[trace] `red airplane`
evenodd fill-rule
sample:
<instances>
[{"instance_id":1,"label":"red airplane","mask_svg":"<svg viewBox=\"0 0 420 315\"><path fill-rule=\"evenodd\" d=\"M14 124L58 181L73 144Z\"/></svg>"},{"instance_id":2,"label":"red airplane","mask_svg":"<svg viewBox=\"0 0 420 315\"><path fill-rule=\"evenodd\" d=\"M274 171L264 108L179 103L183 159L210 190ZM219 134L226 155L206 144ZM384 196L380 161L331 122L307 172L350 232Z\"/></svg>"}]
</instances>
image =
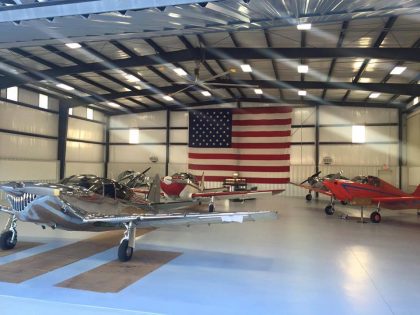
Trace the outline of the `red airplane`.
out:
<instances>
[{"instance_id":1,"label":"red airplane","mask_svg":"<svg viewBox=\"0 0 420 315\"><path fill-rule=\"evenodd\" d=\"M322 183L328 188L332 195L332 203L325 208L325 212L328 214L333 214L334 210L334 206L333 199L344 201L352 205L357 205L361 206L363 212L363 206L368 206L373 204L377 206L377 210L371 213L370 220L374 223L379 223L381 220L380 209L382 208L394 210L413 209L420 209L420 184L412 195L404 192L399 189L375 176L359 176L351 180L333 179L335 180L326 180Z\"/></svg>"},{"instance_id":2,"label":"red airplane","mask_svg":"<svg viewBox=\"0 0 420 315\"><path fill-rule=\"evenodd\" d=\"M224 191L224 187L209 189L204 189L204 174L202 175L200 183L192 173L177 173L170 176L164 177L160 184L162 192L166 198L174 200L188 200L192 199L201 202L202 199L209 200L209 212L213 212L215 208L214 204L215 198L220 199L228 199L236 197L238 198L251 197L263 195L277 195L285 190L254 190L232 191Z\"/></svg>"}]
</instances>

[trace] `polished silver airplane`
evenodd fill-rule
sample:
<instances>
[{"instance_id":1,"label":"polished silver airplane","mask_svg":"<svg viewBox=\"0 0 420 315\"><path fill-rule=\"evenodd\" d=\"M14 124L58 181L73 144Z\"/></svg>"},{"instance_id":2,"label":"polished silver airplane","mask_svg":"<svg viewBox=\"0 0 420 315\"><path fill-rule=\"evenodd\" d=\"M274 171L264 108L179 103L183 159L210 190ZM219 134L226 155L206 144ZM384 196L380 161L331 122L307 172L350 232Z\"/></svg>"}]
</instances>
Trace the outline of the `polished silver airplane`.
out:
<instances>
[{"instance_id":1,"label":"polished silver airplane","mask_svg":"<svg viewBox=\"0 0 420 315\"><path fill-rule=\"evenodd\" d=\"M112 180L91 175L74 175L55 184L20 182L12 182L0 185L0 189L6 193L10 207L0 206L0 211L10 214L5 228L0 237L0 245L3 250L12 249L17 243L17 220L40 224L44 229L47 227L79 231L102 231L120 229L126 230L118 248L118 257L120 261L127 261L131 259L135 245L136 227L160 227L170 225L180 225L245 222L249 221L277 219L277 211L221 212L198 212L192 209L194 202L160 202L160 180L158 174L153 182L147 199L142 198L125 185Z\"/></svg>"}]
</instances>

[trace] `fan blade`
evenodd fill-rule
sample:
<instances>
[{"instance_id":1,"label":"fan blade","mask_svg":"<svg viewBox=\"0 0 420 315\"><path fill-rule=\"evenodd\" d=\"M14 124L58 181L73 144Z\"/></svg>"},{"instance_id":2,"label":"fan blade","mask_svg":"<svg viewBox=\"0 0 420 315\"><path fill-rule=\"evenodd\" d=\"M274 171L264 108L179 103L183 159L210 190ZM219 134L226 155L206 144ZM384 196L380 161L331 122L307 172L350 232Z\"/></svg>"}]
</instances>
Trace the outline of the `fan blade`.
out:
<instances>
[{"instance_id":1,"label":"fan blade","mask_svg":"<svg viewBox=\"0 0 420 315\"><path fill-rule=\"evenodd\" d=\"M230 73L230 71L227 71L223 72L211 77L204 80L201 80L202 83L204 83L208 81L210 81L219 77L221 77L229 73Z\"/></svg>"},{"instance_id":2,"label":"fan blade","mask_svg":"<svg viewBox=\"0 0 420 315\"><path fill-rule=\"evenodd\" d=\"M241 84L240 83L236 84L219 83L214 83L208 82L207 85L220 86L225 86L234 88L237 87L253 88L257 88L258 87L257 85Z\"/></svg>"},{"instance_id":3,"label":"fan blade","mask_svg":"<svg viewBox=\"0 0 420 315\"><path fill-rule=\"evenodd\" d=\"M186 90L190 89L190 88L195 86L195 84L191 84L193 85L190 85L175 92L170 94L170 96L172 96L182 92Z\"/></svg>"}]
</instances>

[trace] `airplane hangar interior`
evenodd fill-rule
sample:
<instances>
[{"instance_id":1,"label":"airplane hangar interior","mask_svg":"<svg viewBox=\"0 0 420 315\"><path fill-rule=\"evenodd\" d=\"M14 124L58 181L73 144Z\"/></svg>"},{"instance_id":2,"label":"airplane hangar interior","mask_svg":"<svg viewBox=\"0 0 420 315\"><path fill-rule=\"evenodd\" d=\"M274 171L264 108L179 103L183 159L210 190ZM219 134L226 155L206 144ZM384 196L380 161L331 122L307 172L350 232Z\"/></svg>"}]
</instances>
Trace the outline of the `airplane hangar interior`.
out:
<instances>
[{"instance_id":1,"label":"airplane hangar interior","mask_svg":"<svg viewBox=\"0 0 420 315\"><path fill-rule=\"evenodd\" d=\"M420 0L118 0L0 0L0 314L311 314L382 314L397 315L420 314Z\"/></svg>"}]
</instances>

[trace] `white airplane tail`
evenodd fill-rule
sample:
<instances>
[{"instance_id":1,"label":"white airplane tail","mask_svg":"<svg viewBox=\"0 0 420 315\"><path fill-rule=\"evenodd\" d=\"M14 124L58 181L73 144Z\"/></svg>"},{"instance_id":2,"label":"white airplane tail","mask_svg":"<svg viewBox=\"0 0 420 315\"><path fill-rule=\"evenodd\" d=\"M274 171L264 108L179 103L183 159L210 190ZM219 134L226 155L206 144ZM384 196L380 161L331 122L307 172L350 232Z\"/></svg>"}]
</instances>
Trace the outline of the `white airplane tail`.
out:
<instances>
[{"instance_id":1,"label":"white airplane tail","mask_svg":"<svg viewBox=\"0 0 420 315\"><path fill-rule=\"evenodd\" d=\"M152 183L148 194L147 197L148 200L153 203L159 203L160 201L161 194L160 183L160 177L157 173Z\"/></svg>"}]
</instances>

